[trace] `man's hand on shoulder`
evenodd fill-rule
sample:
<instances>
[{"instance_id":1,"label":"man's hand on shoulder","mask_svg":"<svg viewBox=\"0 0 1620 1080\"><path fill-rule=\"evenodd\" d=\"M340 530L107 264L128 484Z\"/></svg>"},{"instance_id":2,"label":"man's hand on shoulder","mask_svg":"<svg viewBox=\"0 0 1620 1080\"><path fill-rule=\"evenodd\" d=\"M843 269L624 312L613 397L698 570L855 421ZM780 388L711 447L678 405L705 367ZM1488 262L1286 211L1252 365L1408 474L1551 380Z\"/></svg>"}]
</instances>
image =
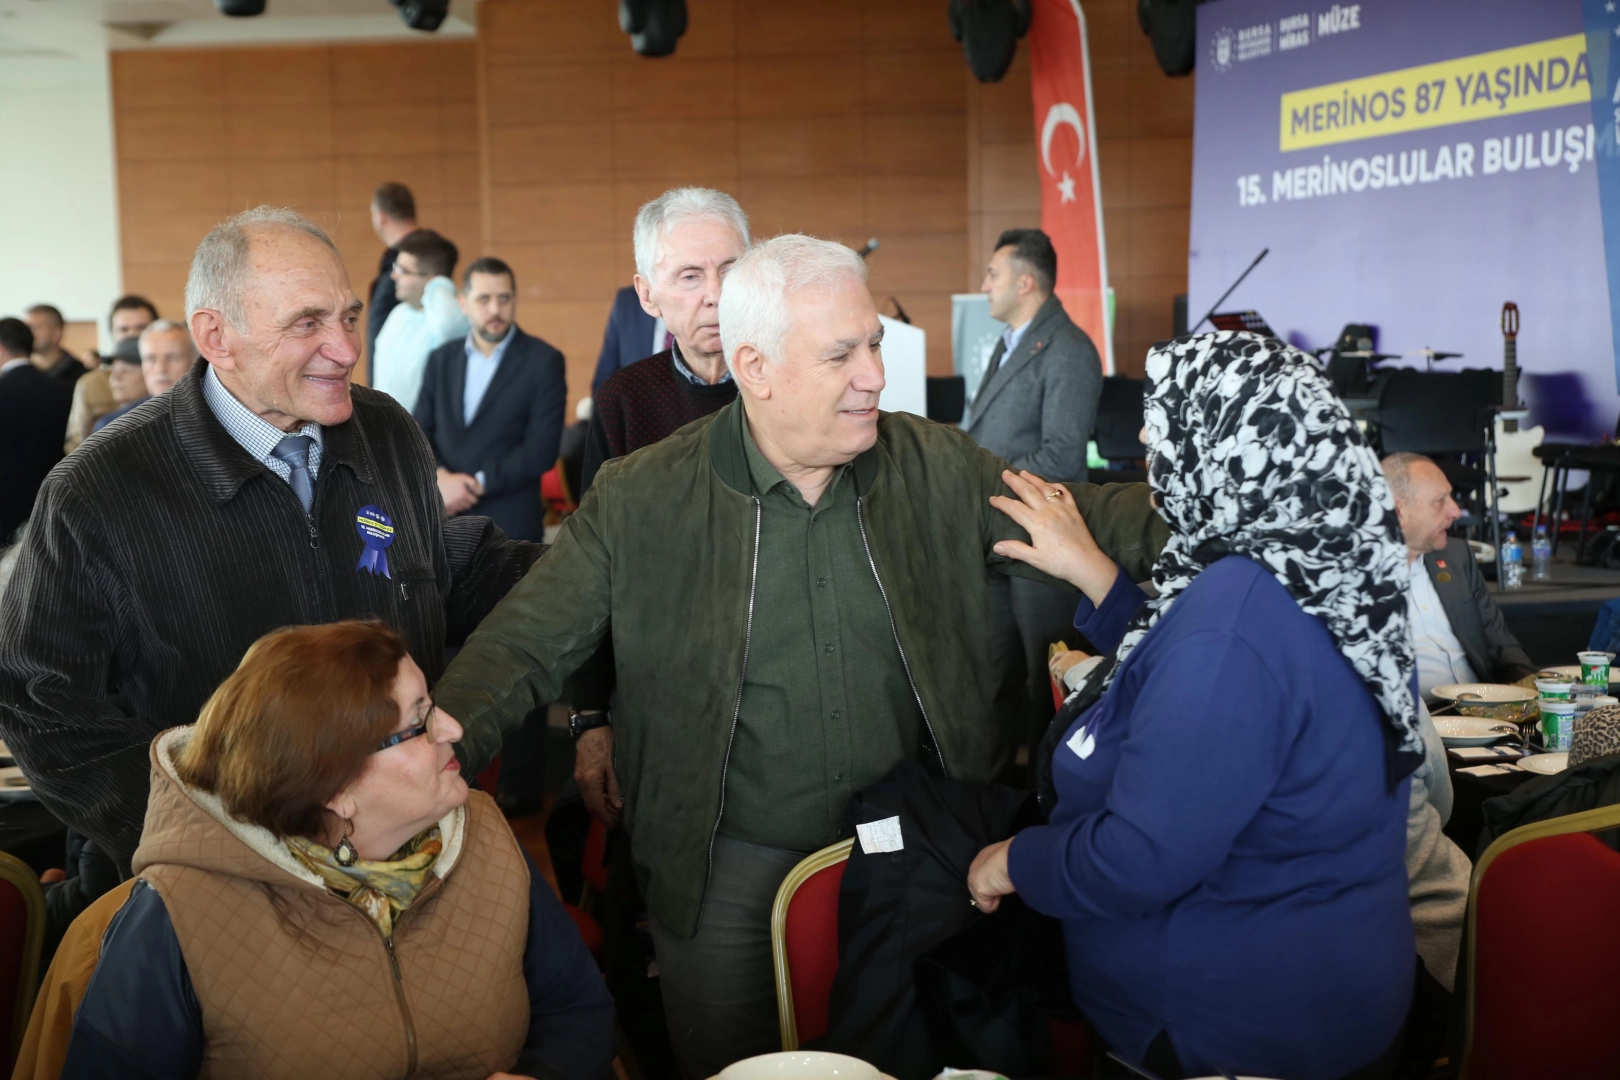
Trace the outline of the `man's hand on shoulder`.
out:
<instances>
[{"instance_id":1,"label":"man's hand on shoulder","mask_svg":"<svg viewBox=\"0 0 1620 1080\"><path fill-rule=\"evenodd\" d=\"M478 483L475 477L464 473L455 473L441 467L436 473L437 485L448 514L452 516L463 513L475 506L483 492L483 486Z\"/></svg>"}]
</instances>

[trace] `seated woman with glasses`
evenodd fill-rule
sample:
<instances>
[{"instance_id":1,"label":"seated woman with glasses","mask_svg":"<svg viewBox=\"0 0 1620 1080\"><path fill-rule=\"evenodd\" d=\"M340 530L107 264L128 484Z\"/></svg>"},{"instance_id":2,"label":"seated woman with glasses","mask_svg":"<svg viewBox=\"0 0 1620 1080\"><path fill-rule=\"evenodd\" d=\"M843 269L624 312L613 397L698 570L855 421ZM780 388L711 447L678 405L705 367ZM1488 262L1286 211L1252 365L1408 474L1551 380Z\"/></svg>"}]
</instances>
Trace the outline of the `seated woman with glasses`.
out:
<instances>
[{"instance_id":1,"label":"seated woman with glasses","mask_svg":"<svg viewBox=\"0 0 1620 1080\"><path fill-rule=\"evenodd\" d=\"M452 748L462 728L433 704L422 673L397 634L379 623L346 622L278 631L258 640L209 700L195 725L165 731L152 743L152 787L143 837L132 863L139 881L103 938L100 960L75 1021L62 1077L466 1077L606 1078L613 1074L612 1002L577 930L486 794L469 792Z\"/></svg>"}]
</instances>

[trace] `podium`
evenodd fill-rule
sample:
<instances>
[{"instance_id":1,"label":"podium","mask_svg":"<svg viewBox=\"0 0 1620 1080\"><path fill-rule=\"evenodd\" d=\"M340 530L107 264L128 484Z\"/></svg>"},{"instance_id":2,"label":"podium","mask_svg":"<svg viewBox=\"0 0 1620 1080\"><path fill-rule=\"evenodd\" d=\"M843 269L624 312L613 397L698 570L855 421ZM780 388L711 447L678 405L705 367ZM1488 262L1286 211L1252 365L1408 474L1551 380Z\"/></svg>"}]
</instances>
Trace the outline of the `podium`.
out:
<instances>
[{"instance_id":1,"label":"podium","mask_svg":"<svg viewBox=\"0 0 1620 1080\"><path fill-rule=\"evenodd\" d=\"M879 408L888 412L908 412L926 418L926 374L927 370L926 333L920 328L880 315L884 331L882 347L886 385L881 395Z\"/></svg>"}]
</instances>

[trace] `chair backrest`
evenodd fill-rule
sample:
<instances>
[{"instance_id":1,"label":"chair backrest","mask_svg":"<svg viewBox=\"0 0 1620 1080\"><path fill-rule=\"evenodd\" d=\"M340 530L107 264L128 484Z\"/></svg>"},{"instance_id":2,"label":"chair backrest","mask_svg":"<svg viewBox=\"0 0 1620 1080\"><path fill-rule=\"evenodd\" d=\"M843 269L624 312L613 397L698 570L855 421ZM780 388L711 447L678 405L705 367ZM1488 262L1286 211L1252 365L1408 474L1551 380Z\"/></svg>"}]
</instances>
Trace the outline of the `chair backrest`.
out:
<instances>
[{"instance_id":1,"label":"chair backrest","mask_svg":"<svg viewBox=\"0 0 1620 1080\"><path fill-rule=\"evenodd\" d=\"M772 941L783 1050L795 1050L805 1041L824 1035L828 1028L830 993L838 967L838 900L843 875L854 840L845 840L809 855L789 873L778 890L772 913Z\"/></svg>"},{"instance_id":2,"label":"chair backrest","mask_svg":"<svg viewBox=\"0 0 1620 1080\"><path fill-rule=\"evenodd\" d=\"M1464 1047L1461 1076L1468 1080L1519 1080L1525 1076L1593 1077L1614 1075L1620 1058L1620 979L1620 854L1589 834L1620 826L1620 806L1611 806L1520 827L1498 838L1484 853L1475 869L1470 890ZM1548 1030L1532 1032L1525 1020L1540 1015L1557 1017Z\"/></svg>"},{"instance_id":3,"label":"chair backrest","mask_svg":"<svg viewBox=\"0 0 1620 1080\"><path fill-rule=\"evenodd\" d=\"M606 863L606 842L607 830L604 824L593 816L587 831L581 862L581 871L586 885L599 896L605 897L608 890L608 875Z\"/></svg>"},{"instance_id":4,"label":"chair backrest","mask_svg":"<svg viewBox=\"0 0 1620 1080\"><path fill-rule=\"evenodd\" d=\"M0 853L0 1044L8 1072L29 1019L38 985L45 929L45 907L43 893L36 874L24 863L7 853Z\"/></svg>"},{"instance_id":5,"label":"chair backrest","mask_svg":"<svg viewBox=\"0 0 1620 1080\"><path fill-rule=\"evenodd\" d=\"M1145 380L1118 376L1104 377L1093 434L1100 456L1111 461L1140 459L1146 457L1146 449L1139 437L1144 421Z\"/></svg>"},{"instance_id":6,"label":"chair backrest","mask_svg":"<svg viewBox=\"0 0 1620 1080\"><path fill-rule=\"evenodd\" d=\"M1433 455L1481 453L1485 450L1487 426L1493 422L1493 386L1499 385L1500 376L1489 370L1467 370L1460 372L1429 372L1401 369L1389 372L1380 392L1377 416L1382 453L1411 452Z\"/></svg>"}]
</instances>

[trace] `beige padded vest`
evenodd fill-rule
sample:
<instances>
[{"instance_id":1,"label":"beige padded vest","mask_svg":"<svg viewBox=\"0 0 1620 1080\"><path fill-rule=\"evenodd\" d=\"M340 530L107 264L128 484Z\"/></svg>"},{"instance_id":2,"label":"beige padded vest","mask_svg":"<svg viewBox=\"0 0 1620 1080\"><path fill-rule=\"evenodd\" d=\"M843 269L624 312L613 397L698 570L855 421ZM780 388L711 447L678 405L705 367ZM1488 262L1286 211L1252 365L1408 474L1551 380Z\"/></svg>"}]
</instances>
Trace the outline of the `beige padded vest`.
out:
<instances>
[{"instance_id":1,"label":"beige padded vest","mask_svg":"<svg viewBox=\"0 0 1620 1080\"><path fill-rule=\"evenodd\" d=\"M210 794L186 791L172 772L170 754L189 733L186 728L169 731L154 744L151 799L133 869L160 893L175 930L201 1010L206 1043L200 1076L242 1078L465 1078L479 1080L513 1065L526 1037L530 1011L521 962L527 938L530 876L520 848L490 796L474 791L465 807L442 820L446 848L418 900L398 918L391 943L363 913L318 884L267 831L229 820Z\"/></svg>"}]
</instances>

